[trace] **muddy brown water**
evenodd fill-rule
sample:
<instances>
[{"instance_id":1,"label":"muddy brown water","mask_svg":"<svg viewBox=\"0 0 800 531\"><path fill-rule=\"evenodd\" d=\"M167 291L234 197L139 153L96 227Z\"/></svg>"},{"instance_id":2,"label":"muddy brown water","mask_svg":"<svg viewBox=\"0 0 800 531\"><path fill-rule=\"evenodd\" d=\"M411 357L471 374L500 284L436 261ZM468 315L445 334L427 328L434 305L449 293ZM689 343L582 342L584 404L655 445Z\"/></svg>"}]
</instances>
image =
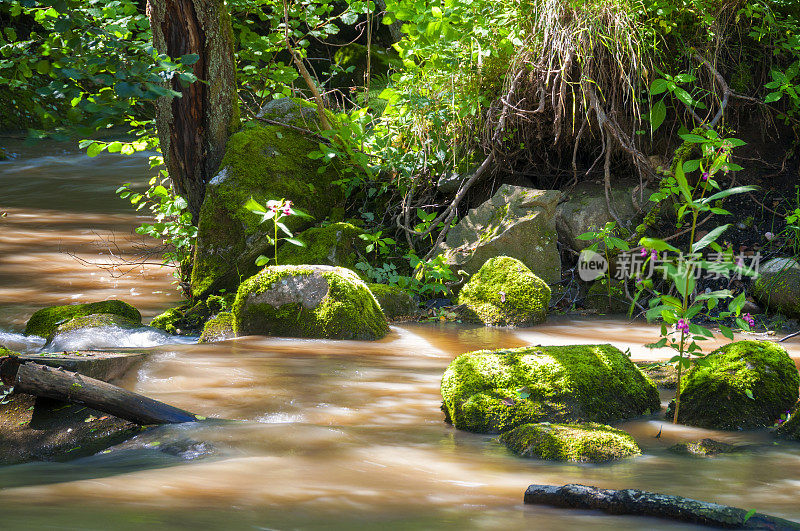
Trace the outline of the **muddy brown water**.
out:
<instances>
[{"instance_id":1,"label":"muddy brown water","mask_svg":"<svg viewBox=\"0 0 800 531\"><path fill-rule=\"evenodd\" d=\"M766 433L719 432L672 425L656 416L623 424L644 448L643 456L612 465L576 465L515 458L489 436L456 431L442 421L439 392L440 376L453 357L468 350L538 344L611 343L631 351L633 359L662 359L670 354L641 347L658 336L656 327L617 319L552 317L544 326L515 330L442 323L394 325L389 336L377 342L322 341L250 337L214 344L169 345L151 348L149 360L123 382L126 387L208 417L234 420L157 428L109 452L67 463L34 463L0 468L3 529L362 529L688 529L693 527L664 521L522 505L522 493L530 483L585 483L607 488L638 488L699 498L800 520L800 443L776 442ZM146 183L149 177L146 157L102 156L91 160L64 145L45 144L29 147L13 140L5 142L14 159L0 163L0 226L0 332L20 332L31 313L42 306L116 298L135 304L147 319L180 300L169 270L148 264L134 266L123 276L98 267L114 255L132 257L144 244L132 231L143 220L113 195L120 182ZM705 460L674 455L665 450L677 441L706 437L757 445L755 451ZM786 344L795 359L800 359L800 341Z\"/></svg>"}]
</instances>

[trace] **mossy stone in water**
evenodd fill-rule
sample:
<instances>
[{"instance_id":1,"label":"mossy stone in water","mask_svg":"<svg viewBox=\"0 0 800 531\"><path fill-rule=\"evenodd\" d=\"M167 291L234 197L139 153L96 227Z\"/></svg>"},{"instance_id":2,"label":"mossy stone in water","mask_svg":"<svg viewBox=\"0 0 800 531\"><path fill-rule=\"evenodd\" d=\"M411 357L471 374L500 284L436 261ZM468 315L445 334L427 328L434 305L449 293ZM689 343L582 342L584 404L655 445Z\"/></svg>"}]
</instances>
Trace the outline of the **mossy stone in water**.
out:
<instances>
[{"instance_id":1,"label":"mossy stone in water","mask_svg":"<svg viewBox=\"0 0 800 531\"><path fill-rule=\"evenodd\" d=\"M219 341L233 337L236 335L233 328L233 316L231 312L221 312L206 322L199 340L201 343Z\"/></svg>"},{"instance_id":2,"label":"mossy stone in water","mask_svg":"<svg viewBox=\"0 0 800 531\"><path fill-rule=\"evenodd\" d=\"M353 271L344 268L318 265L299 266L275 266L267 267L241 284L232 308L234 330L237 335L257 334L275 336L338 339L355 339L372 340L385 336L389 330L385 316L370 290Z\"/></svg>"},{"instance_id":3,"label":"mossy stone in water","mask_svg":"<svg viewBox=\"0 0 800 531\"><path fill-rule=\"evenodd\" d=\"M60 325L76 317L82 317L97 314L114 314L125 318L141 326L141 316L138 310L132 306L120 300L111 300L93 303L49 307L39 310L33 314L26 325L25 335L35 335L49 339Z\"/></svg>"},{"instance_id":4,"label":"mossy stone in water","mask_svg":"<svg viewBox=\"0 0 800 531\"><path fill-rule=\"evenodd\" d=\"M278 250L278 263L282 265L293 265L312 264L336 266L354 269L356 264L359 260L359 253L365 254L367 242L359 237L365 231L349 223L339 222L322 227L314 227L299 234L295 237L305 244L305 248L287 243L283 243Z\"/></svg>"},{"instance_id":5,"label":"mossy stone in water","mask_svg":"<svg viewBox=\"0 0 800 531\"><path fill-rule=\"evenodd\" d=\"M800 317L800 262L791 258L776 258L766 262L759 270L759 275L752 284L751 289L754 296L758 301L774 311L782 313L790 317Z\"/></svg>"},{"instance_id":6,"label":"mossy stone in water","mask_svg":"<svg viewBox=\"0 0 800 531\"><path fill-rule=\"evenodd\" d=\"M614 422L658 411L661 403L655 385L618 349L610 345L577 345L573 346L541 346L479 351L462 354L450 363L442 378L441 392L446 419L459 429L482 433L500 433L527 423L584 421L597 422Z\"/></svg>"},{"instance_id":7,"label":"mossy stone in water","mask_svg":"<svg viewBox=\"0 0 800 531\"><path fill-rule=\"evenodd\" d=\"M113 314L92 314L92 315L76 317L64 323L59 325L53 335L54 338L59 334L61 334L87 328L91 328L108 327L112 326L124 329L134 329L142 326L141 322L136 322L124 316Z\"/></svg>"},{"instance_id":8,"label":"mossy stone in water","mask_svg":"<svg viewBox=\"0 0 800 531\"><path fill-rule=\"evenodd\" d=\"M516 454L521 456L560 461L581 462L608 462L642 454L639 446L628 433L604 424L590 423L578 423L560 424L539 423L535 424L525 424L500 435L500 441Z\"/></svg>"},{"instance_id":9,"label":"mossy stone in water","mask_svg":"<svg viewBox=\"0 0 800 531\"><path fill-rule=\"evenodd\" d=\"M410 293L397 286L382 284L370 283L368 287L378 302L387 317L391 319L401 317L414 315L418 310L419 306Z\"/></svg>"},{"instance_id":10,"label":"mossy stone in water","mask_svg":"<svg viewBox=\"0 0 800 531\"><path fill-rule=\"evenodd\" d=\"M739 341L728 344L708 355L702 365L696 364L685 376L682 383L681 402L678 421L690 425L718 429L749 429L769 427L797 402L800 376L794 362L783 348L774 343L765 341ZM674 404L673 400L667 413L667 418L672 418Z\"/></svg>"},{"instance_id":11,"label":"mossy stone in water","mask_svg":"<svg viewBox=\"0 0 800 531\"><path fill-rule=\"evenodd\" d=\"M459 292L458 303L466 305L468 311L463 314L467 320L478 320L488 325L511 326L529 326L545 320L551 295L550 287L519 260L506 256L499 256L486 261L480 269Z\"/></svg>"}]
</instances>

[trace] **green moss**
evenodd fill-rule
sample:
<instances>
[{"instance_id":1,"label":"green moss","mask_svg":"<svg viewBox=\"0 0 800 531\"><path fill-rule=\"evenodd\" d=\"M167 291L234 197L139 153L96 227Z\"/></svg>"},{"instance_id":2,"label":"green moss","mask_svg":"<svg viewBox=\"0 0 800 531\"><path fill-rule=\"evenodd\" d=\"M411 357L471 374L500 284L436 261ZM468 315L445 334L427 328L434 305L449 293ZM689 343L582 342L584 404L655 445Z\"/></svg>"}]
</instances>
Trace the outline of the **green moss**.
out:
<instances>
[{"instance_id":1,"label":"green moss","mask_svg":"<svg viewBox=\"0 0 800 531\"><path fill-rule=\"evenodd\" d=\"M235 333L233 329L233 315L229 312L221 312L206 322L199 340L201 343L218 341L230 338L235 337Z\"/></svg>"},{"instance_id":2,"label":"green moss","mask_svg":"<svg viewBox=\"0 0 800 531\"><path fill-rule=\"evenodd\" d=\"M116 300L110 300L95 303L57 306L41 309L33 314L26 325L25 335L35 335L48 338L54 333L59 325L71 319L96 314L112 314L124 317L137 324L141 325L141 315L134 307L122 301Z\"/></svg>"},{"instance_id":3,"label":"green moss","mask_svg":"<svg viewBox=\"0 0 800 531\"><path fill-rule=\"evenodd\" d=\"M793 259L785 258L776 258L762 265L759 275L750 287L754 297L773 311L779 312L791 317L800 317L800 263Z\"/></svg>"},{"instance_id":4,"label":"green moss","mask_svg":"<svg viewBox=\"0 0 800 531\"><path fill-rule=\"evenodd\" d=\"M560 461L583 462L606 462L642 454L641 450L633 438L628 433L603 424L591 423L582 423L560 424L541 423L522 425L501 435L500 440L514 453L521 456Z\"/></svg>"},{"instance_id":5,"label":"green moss","mask_svg":"<svg viewBox=\"0 0 800 531\"><path fill-rule=\"evenodd\" d=\"M694 456L699 457L713 457L720 454L733 453L743 450L745 448L707 438L706 439L677 443L668 449L674 453Z\"/></svg>"},{"instance_id":6,"label":"green moss","mask_svg":"<svg viewBox=\"0 0 800 531\"><path fill-rule=\"evenodd\" d=\"M272 248L266 236L271 224L261 224L259 217L244 209L244 204L251 196L260 201L288 199L318 220L326 219L334 207L343 201L343 191L334 183L339 177L336 164L332 164L319 173L322 162L308 158L309 153L318 149L318 140L283 126L250 124L229 139L220 172L207 186L205 199L201 208L191 281L193 298L204 298L207 294L224 289L234 292L241 278L246 278L256 273L255 259L261 254L272 255ZM313 221L296 216L282 220L289 229L296 233L310 226ZM307 108L305 102L300 108Z\"/></svg>"},{"instance_id":7,"label":"green moss","mask_svg":"<svg viewBox=\"0 0 800 531\"><path fill-rule=\"evenodd\" d=\"M171 334L177 334L180 327L184 312L188 307L188 305L182 305L182 306L171 308L158 315L151 321L150 326L156 328L163 330Z\"/></svg>"},{"instance_id":8,"label":"green moss","mask_svg":"<svg viewBox=\"0 0 800 531\"><path fill-rule=\"evenodd\" d=\"M19 356L19 353L18 353L7 348L1 345L0 346L0 357L13 356Z\"/></svg>"},{"instance_id":9,"label":"green moss","mask_svg":"<svg viewBox=\"0 0 800 531\"><path fill-rule=\"evenodd\" d=\"M458 304L464 304L474 314L474 318L491 325L528 326L544 321L546 317L551 294L550 287L519 260L505 256L499 256L486 261L480 269L461 290L458 296Z\"/></svg>"},{"instance_id":10,"label":"green moss","mask_svg":"<svg viewBox=\"0 0 800 531\"><path fill-rule=\"evenodd\" d=\"M759 341L737 341L729 344L709 354L702 365L696 364L686 375L682 382L679 422L696 426L719 429L748 429L772 426L777 419L797 402L800 376L794 362L783 348L773 342ZM672 419L672 403L666 416ZM747 395L752 392L753 399Z\"/></svg>"},{"instance_id":11,"label":"green moss","mask_svg":"<svg viewBox=\"0 0 800 531\"><path fill-rule=\"evenodd\" d=\"M397 286L392 286L384 284L369 283L368 287L378 302L384 313L390 319L401 317L414 315L418 309L418 305L410 293Z\"/></svg>"},{"instance_id":12,"label":"green moss","mask_svg":"<svg viewBox=\"0 0 800 531\"><path fill-rule=\"evenodd\" d=\"M572 421L613 422L657 411L661 405L655 385L618 349L610 345L576 345L476 351L461 355L451 362L443 376L441 390L446 420L457 428L475 432L499 433L523 424L547 421L557 422Z\"/></svg>"},{"instance_id":13,"label":"green moss","mask_svg":"<svg viewBox=\"0 0 800 531\"><path fill-rule=\"evenodd\" d=\"M371 292L353 271L344 268L325 266L271 266L241 284L233 305L234 332L238 335L258 334L275 336L341 339L378 339L389 333L385 316Z\"/></svg>"},{"instance_id":14,"label":"green moss","mask_svg":"<svg viewBox=\"0 0 800 531\"><path fill-rule=\"evenodd\" d=\"M335 75L331 81L331 86L337 88L357 86L364 86L365 80L368 48L364 45L356 43L351 43L338 49L334 56L335 63L343 70ZM373 45L369 59L370 67L370 77L373 78L387 73L392 66L402 64L395 50L385 50ZM350 71L345 71L352 67Z\"/></svg>"},{"instance_id":15,"label":"green moss","mask_svg":"<svg viewBox=\"0 0 800 531\"><path fill-rule=\"evenodd\" d=\"M359 260L359 253L365 253L367 242L358 237L365 231L348 223L340 222L321 227L311 228L296 236L305 243L305 248L285 243L279 248L278 257L278 263L282 265L295 265L312 264L338 266L353 269Z\"/></svg>"},{"instance_id":16,"label":"green moss","mask_svg":"<svg viewBox=\"0 0 800 531\"><path fill-rule=\"evenodd\" d=\"M57 327L55 334L59 334L81 329L114 326L126 329L134 329L142 326L141 322L136 322L124 316L113 314L91 314L93 315L75 317Z\"/></svg>"}]
</instances>

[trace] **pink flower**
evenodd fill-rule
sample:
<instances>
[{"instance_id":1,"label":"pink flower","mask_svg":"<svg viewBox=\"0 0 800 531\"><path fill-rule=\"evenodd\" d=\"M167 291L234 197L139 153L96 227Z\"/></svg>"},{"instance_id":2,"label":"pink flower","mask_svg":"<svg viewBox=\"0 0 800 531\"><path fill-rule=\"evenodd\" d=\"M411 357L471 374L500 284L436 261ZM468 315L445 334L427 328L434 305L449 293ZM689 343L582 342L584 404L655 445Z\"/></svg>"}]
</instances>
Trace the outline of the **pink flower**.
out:
<instances>
[{"instance_id":1,"label":"pink flower","mask_svg":"<svg viewBox=\"0 0 800 531\"><path fill-rule=\"evenodd\" d=\"M689 320L679 319L676 325L676 329L682 331L682 333L687 334L689 333Z\"/></svg>"},{"instance_id":2,"label":"pink flower","mask_svg":"<svg viewBox=\"0 0 800 531\"><path fill-rule=\"evenodd\" d=\"M283 204L283 214L287 216L292 214L291 205L292 207L292 201L288 200Z\"/></svg>"},{"instance_id":3,"label":"pink flower","mask_svg":"<svg viewBox=\"0 0 800 531\"><path fill-rule=\"evenodd\" d=\"M709 177L709 173L707 172L703 172L702 176L702 180L705 181L707 181Z\"/></svg>"},{"instance_id":4,"label":"pink flower","mask_svg":"<svg viewBox=\"0 0 800 531\"><path fill-rule=\"evenodd\" d=\"M751 327L755 325L755 320L750 313L745 313L742 317L744 321L746 321Z\"/></svg>"},{"instance_id":5,"label":"pink flower","mask_svg":"<svg viewBox=\"0 0 800 531\"><path fill-rule=\"evenodd\" d=\"M642 247L641 251L641 255L642 257L646 257L648 255L648 251L646 247Z\"/></svg>"},{"instance_id":6,"label":"pink flower","mask_svg":"<svg viewBox=\"0 0 800 531\"><path fill-rule=\"evenodd\" d=\"M654 248L651 252L651 257L654 262L657 258L657 252Z\"/></svg>"}]
</instances>

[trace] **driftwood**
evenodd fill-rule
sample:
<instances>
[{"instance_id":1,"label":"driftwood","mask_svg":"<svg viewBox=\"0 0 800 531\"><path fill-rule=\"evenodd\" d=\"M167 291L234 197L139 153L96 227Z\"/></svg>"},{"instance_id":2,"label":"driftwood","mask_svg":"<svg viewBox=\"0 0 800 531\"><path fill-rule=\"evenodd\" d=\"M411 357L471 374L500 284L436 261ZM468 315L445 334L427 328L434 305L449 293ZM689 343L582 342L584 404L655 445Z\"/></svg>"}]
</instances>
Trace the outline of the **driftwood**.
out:
<instances>
[{"instance_id":1,"label":"driftwood","mask_svg":"<svg viewBox=\"0 0 800 531\"><path fill-rule=\"evenodd\" d=\"M616 515L626 514L669 519L716 527L745 529L800 530L800 524L783 519L734 507L699 501L687 498L632 489L619 490L605 489L577 484L569 484L564 486L542 485L529 485L523 500L527 504L539 504L570 508L597 510Z\"/></svg>"},{"instance_id":2,"label":"driftwood","mask_svg":"<svg viewBox=\"0 0 800 531\"><path fill-rule=\"evenodd\" d=\"M0 358L0 378L5 385L13 387L15 392L80 404L141 425L193 422L199 419L194 414L113 385L81 374L34 363L21 361L15 356Z\"/></svg>"}]
</instances>

